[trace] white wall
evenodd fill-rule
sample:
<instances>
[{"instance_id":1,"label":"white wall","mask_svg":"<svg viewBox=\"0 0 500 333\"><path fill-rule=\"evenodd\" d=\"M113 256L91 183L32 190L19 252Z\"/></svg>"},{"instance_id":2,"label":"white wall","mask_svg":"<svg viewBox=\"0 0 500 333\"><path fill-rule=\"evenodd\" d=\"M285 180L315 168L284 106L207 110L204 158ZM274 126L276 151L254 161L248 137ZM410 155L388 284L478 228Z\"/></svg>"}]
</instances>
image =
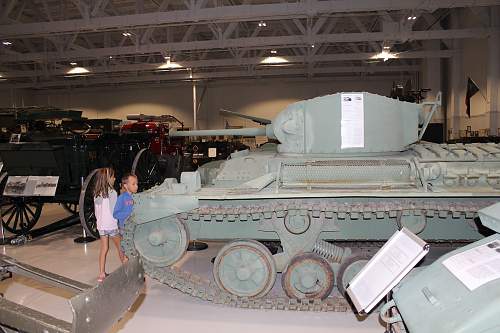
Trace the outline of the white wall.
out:
<instances>
[{"instance_id":1,"label":"white wall","mask_svg":"<svg viewBox=\"0 0 500 333\"><path fill-rule=\"evenodd\" d=\"M289 104L301 100L341 91L366 91L383 95L388 95L392 86L392 79L371 79L363 78L347 80L336 80L331 79L259 79L240 81L226 81L210 82L203 98L198 118L198 125L199 129L214 128L223 128L226 120L232 125L255 126L253 122L232 117L224 118L219 115L219 109L223 108L250 115L272 119L275 115ZM130 88L119 87L111 88L64 90L33 92L33 103L37 105L49 105L58 107L78 109L84 111L84 116L94 118L112 118L125 119L127 114L140 113L156 115L167 114L174 115L190 127L193 123L192 110L192 86L187 83L182 83ZM203 83L196 88L200 99L203 89Z\"/></svg>"}]
</instances>

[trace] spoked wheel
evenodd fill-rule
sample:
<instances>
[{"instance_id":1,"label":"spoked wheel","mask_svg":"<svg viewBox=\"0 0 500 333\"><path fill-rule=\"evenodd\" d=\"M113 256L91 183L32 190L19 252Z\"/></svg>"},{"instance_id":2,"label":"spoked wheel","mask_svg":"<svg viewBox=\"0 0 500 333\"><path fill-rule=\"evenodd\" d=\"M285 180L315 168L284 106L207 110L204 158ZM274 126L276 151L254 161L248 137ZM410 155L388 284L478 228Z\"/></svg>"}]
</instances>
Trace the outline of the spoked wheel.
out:
<instances>
[{"instance_id":1,"label":"spoked wheel","mask_svg":"<svg viewBox=\"0 0 500 333\"><path fill-rule=\"evenodd\" d=\"M342 295L345 297L346 295L346 291L347 287L350 282L357 274L368 262L370 259L369 255L361 254L360 255L356 255L348 258L340 265L337 277L337 287Z\"/></svg>"},{"instance_id":2,"label":"spoked wheel","mask_svg":"<svg viewBox=\"0 0 500 333\"><path fill-rule=\"evenodd\" d=\"M313 253L303 253L292 258L282 275L282 286L288 297L298 299L308 299L317 298L324 299L328 297L332 291L335 283L333 270L327 260Z\"/></svg>"},{"instance_id":3,"label":"spoked wheel","mask_svg":"<svg viewBox=\"0 0 500 333\"><path fill-rule=\"evenodd\" d=\"M78 206L80 207L78 212L82 226L88 235L93 236L91 237L99 238L99 234L97 228L96 219L94 209L94 202L93 191L97 173L98 169L94 169L86 178L82 186L80 194Z\"/></svg>"},{"instance_id":4,"label":"spoked wheel","mask_svg":"<svg viewBox=\"0 0 500 333\"><path fill-rule=\"evenodd\" d=\"M6 173L0 175L0 214L1 222L5 229L14 234L18 235L25 234L31 230L37 222L40 217L43 205L43 204L38 198L32 197L17 197L3 196L3 191L8 178Z\"/></svg>"},{"instance_id":5,"label":"spoked wheel","mask_svg":"<svg viewBox=\"0 0 500 333\"><path fill-rule=\"evenodd\" d=\"M62 203L62 207L68 212L73 215L77 215L78 213L78 204L76 203Z\"/></svg>"},{"instance_id":6,"label":"spoked wheel","mask_svg":"<svg viewBox=\"0 0 500 333\"><path fill-rule=\"evenodd\" d=\"M43 205L37 198L25 197L4 197L1 204L1 213L2 223L5 229L14 234L18 235L25 234L34 227L40 217Z\"/></svg>"},{"instance_id":7,"label":"spoked wheel","mask_svg":"<svg viewBox=\"0 0 500 333\"><path fill-rule=\"evenodd\" d=\"M258 242L251 240L238 240L230 243L223 247L219 252L214 262L213 271L214 279L219 288L234 295L245 297L261 297L267 294L272 288L276 279L276 265L271 253L265 246Z\"/></svg>"},{"instance_id":8,"label":"spoked wheel","mask_svg":"<svg viewBox=\"0 0 500 333\"><path fill-rule=\"evenodd\" d=\"M141 256L145 260L158 267L164 267L172 265L183 257L187 249L189 241L189 235L188 230L184 222L174 217L168 217L159 219L152 222L137 224L134 234L134 246L136 250Z\"/></svg>"},{"instance_id":9,"label":"spoked wheel","mask_svg":"<svg viewBox=\"0 0 500 333\"><path fill-rule=\"evenodd\" d=\"M137 154L134 159L132 166L131 172L137 176L138 180L138 191L141 192L161 183L163 180L158 159L156 155L151 152L148 148L142 148Z\"/></svg>"}]
</instances>

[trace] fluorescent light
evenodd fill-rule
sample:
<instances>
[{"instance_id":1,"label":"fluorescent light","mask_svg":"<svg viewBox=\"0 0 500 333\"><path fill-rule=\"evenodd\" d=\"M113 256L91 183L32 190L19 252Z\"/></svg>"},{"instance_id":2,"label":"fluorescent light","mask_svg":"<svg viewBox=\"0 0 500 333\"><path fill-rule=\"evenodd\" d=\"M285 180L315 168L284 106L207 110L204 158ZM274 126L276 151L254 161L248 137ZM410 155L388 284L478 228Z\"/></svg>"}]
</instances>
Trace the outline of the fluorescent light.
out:
<instances>
[{"instance_id":1,"label":"fluorescent light","mask_svg":"<svg viewBox=\"0 0 500 333\"><path fill-rule=\"evenodd\" d=\"M414 16L412 18L413 20L417 20L415 19L418 17Z\"/></svg>"},{"instance_id":2,"label":"fluorescent light","mask_svg":"<svg viewBox=\"0 0 500 333\"><path fill-rule=\"evenodd\" d=\"M5 46L9 46L12 45L12 42L8 41L4 41L1 43Z\"/></svg>"},{"instance_id":3,"label":"fluorescent light","mask_svg":"<svg viewBox=\"0 0 500 333\"><path fill-rule=\"evenodd\" d=\"M271 50L270 53L273 54L277 54L277 50Z\"/></svg>"},{"instance_id":4,"label":"fluorescent light","mask_svg":"<svg viewBox=\"0 0 500 333\"><path fill-rule=\"evenodd\" d=\"M287 63L289 62L286 58L282 57L275 56L271 56L263 59L260 63L263 64L276 64Z\"/></svg>"},{"instance_id":5,"label":"fluorescent light","mask_svg":"<svg viewBox=\"0 0 500 333\"><path fill-rule=\"evenodd\" d=\"M311 44L311 48L315 48L315 44Z\"/></svg>"},{"instance_id":6,"label":"fluorescent light","mask_svg":"<svg viewBox=\"0 0 500 333\"><path fill-rule=\"evenodd\" d=\"M263 21L260 21L258 24L259 27L266 27L267 25L267 23Z\"/></svg>"},{"instance_id":7,"label":"fluorescent light","mask_svg":"<svg viewBox=\"0 0 500 333\"><path fill-rule=\"evenodd\" d=\"M122 32L122 34L124 37L128 37L132 36L132 33L128 32Z\"/></svg>"},{"instance_id":8,"label":"fluorescent light","mask_svg":"<svg viewBox=\"0 0 500 333\"><path fill-rule=\"evenodd\" d=\"M77 66L77 63L75 62L70 62L70 65L73 66Z\"/></svg>"},{"instance_id":9,"label":"fluorescent light","mask_svg":"<svg viewBox=\"0 0 500 333\"><path fill-rule=\"evenodd\" d=\"M109 56L109 59L113 59L113 56Z\"/></svg>"},{"instance_id":10,"label":"fluorescent light","mask_svg":"<svg viewBox=\"0 0 500 333\"><path fill-rule=\"evenodd\" d=\"M71 75L84 74L91 72L87 69L83 67L74 67L67 71L67 74Z\"/></svg>"}]
</instances>

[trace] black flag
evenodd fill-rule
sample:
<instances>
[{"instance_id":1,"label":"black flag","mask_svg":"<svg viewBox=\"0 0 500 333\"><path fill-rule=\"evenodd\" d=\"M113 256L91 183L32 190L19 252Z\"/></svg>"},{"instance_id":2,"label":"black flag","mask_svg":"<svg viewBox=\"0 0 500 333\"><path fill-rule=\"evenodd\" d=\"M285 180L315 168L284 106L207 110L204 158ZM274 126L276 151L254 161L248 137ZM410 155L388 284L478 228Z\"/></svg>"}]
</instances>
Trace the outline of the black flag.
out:
<instances>
[{"instance_id":1,"label":"black flag","mask_svg":"<svg viewBox=\"0 0 500 333\"><path fill-rule=\"evenodd\" d=\"M470 77L468 77L467 86L466 96L465 100L466 108L466 113L470 119L470 98L476 94L479 90L479 88L475 83Z\"/></svg>"}]
</instances>

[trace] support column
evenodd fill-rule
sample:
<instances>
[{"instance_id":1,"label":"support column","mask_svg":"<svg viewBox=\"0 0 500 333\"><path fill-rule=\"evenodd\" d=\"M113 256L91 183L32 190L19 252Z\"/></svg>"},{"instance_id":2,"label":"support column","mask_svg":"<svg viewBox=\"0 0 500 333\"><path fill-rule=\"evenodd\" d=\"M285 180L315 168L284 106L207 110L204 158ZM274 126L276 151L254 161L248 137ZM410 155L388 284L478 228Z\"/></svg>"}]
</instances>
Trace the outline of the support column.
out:
<instances>
[{"instance_id":1,"label":"support column","mask_svg":"<svg viewBox=\"0 0 500 333\"><path fill-rule=\"evenodd\" d=\"M495 32L488 38L488 53L487 90L487 112L489 113L490 129L490 135L499 135L498 130L500 127L500 114L499 116L500 108L500 34L498 30L500 26L500 6L495 6L490 8L491 26Z\"/></svg>"},{"instance_id":2,"label":"support column","mask_svg":"<svg viewBox=\"0 0 500 333\"><path fill-rule=\"evenodd\" d=\"M450 68L451 72L450 79L451 82L450 87L450 97L449 110L447 110L448 117L448 129L452 129L451 136L448 136L449 139L459 138L459 134L461 127L461 116L465 116L465 96L466 82L463 64L463 42L459 39L454 39L452 43L453 49L458 52L451 58L451 64ZM451 24L452 28L459 27L459 11L455 9L451 16Z\"/></svg>"},{"instance_id":3,"label":"support column","mask_svg":"<svg viewBox=\"0 0 500 333\"><path fill-rule=\"evenodd\" d=\"M427 58L423 60L422 87L420 88L427 88L432 89L426 95L426 101L434 101L438 92L441 91L442 84L441 83L441 58ZM425 41L424 46L426 50L440 50L440 41ZM435 114L432 120L433 123L441 123L445 120L443 114L444 110L440 110L439 112Z\"/></svg>"},{"instance_id":4,"label":"support column","mask_svg":"<svg viewBox=\"0 0 500 333\"><path fill-rule=\"evenodd\" d=\"M193 130L197 130L198 129L197 124L197 97L196 82L193 80L192 81L192 96L193 102L192 100L193 106ZM190 71L190 79L193 79L193 77L192 68Z\"/></svg>"}]
</instances>

